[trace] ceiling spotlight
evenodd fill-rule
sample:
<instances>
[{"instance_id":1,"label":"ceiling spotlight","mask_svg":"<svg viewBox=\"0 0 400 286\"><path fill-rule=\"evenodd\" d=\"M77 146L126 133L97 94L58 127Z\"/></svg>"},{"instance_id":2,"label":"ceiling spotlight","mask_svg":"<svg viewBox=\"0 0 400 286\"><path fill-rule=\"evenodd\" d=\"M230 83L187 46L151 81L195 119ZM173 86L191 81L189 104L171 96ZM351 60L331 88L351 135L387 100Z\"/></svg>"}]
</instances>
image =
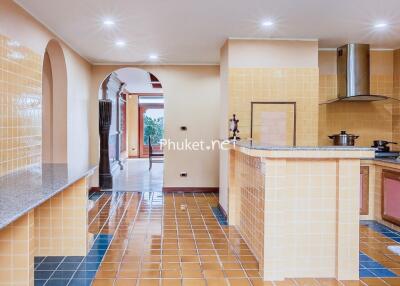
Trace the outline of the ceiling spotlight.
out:
<instances>
[{"instance_id":1,"label":"ceiling spotlight","mask_svg":"<svg viewBox=\"0 0 400 286\"><path fill-rule=\"evenodd\" d=\"M108 26L109 27L115 25L115 22L113 20L107 19L103 21L104 26Z\"/></svg>"},{"instance_id":2,"label":"ceiling spotlight","mask_svg":"<svg viewBox=\"0 0 400 286\"><path fill-rule=\"evenodd\" d=\"M374 26L374 28L384 28L388 26L388 24L384 22L379 22L381 23L376 23Z\"/></svg>"},{"instance_id":3,"label":"ceiling spotlight","mask_svg":"<svg viewBox=\"0 0 400 286\"><path fill-rule=\"evenodd\" d=\"M271 21L264 21L263 23L262 21L262 26L267 27L272 26L275 24Z\"/></svg>"},{"instance_id":4,"label":"ceiling spotlight","mask_svg":"<svg viewBox=\"0 0 400 286\"><path fill-rule=\"evenodd\" d=\"M115 45L119 47L122 47L126 45L126 42L121 40L119 40L115 42Z\"/></svg>"},{"instance_id":5,"label":"ceiling spotlight","mask_svg":"<svg viewBox=\"0 0 400 286\"><path fill-rule=\"evenodd\" d=\"M104 26L109 26L107 27L112 26L116 23L114 21L110 19L107 19L103 21Z\"/></svg>"},{"instance_id":6,"label":"ceiling spotlight","mask_svg":"<svg viewBox=\"0 0 400 286\"><path fill-rule=\"evenodd\" d=\"M159 58L160 57L156 54L150 54L149 57L149 59L155 61L153 60L158 60Z\"/></svg>"}]
</instances>

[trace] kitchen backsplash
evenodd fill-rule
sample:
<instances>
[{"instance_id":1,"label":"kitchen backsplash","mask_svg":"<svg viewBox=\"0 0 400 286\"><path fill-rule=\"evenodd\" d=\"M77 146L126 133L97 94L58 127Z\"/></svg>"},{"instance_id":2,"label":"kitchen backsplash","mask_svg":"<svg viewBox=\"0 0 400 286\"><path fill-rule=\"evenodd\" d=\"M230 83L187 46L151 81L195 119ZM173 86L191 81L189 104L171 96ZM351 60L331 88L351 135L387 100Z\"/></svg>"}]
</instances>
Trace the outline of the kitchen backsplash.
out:
<instances>
[{"instance_id":1,"label":"kitchen backsplash","mask_svg":"<svg viewBox=\"0 0 400 286\"><path fill-rule=\"evenodd\" d=\"M338 102L320 105L319 110L319 145L331 145L332 141L328 137L328 135L337 134L342 130L361 136L356 141L356 145L361 146L371 146L373 140L380 139L389 140L398 140L395 135L396 115L399 113L395 106L398 104L392 100L386 100L377 102ZM371 54L371 67L370 88L371 94L385 95L391 97L397 97L396 85L393 74L393 53L390 51L373 51ZM320 103L337 97L336 74L320 74L319 86L320 96Z\"/></svg>"},{"instance_id":2,"label":"kitchen backsplash","mask_svg":"<svg viewBox=\"0 0 400 286\"><path fill-rule=\"evenodd\" d=\"M12 40L0 35L0 176L8 173L28 166L34 164L40 163L41 159L41 106L42 94L41 90L42 82L42 56Z\"/></svg>"},{"instance_id":3,"label":"kitchen backsplash","mask_svg":"<svg viewBox=\"0 0 400 286\"><path fill-rule=\"evenodd\" d=\"M251 102L296 102L296 137L297 145L302 146L315 146L318 142L318 68L229 68L229 92L231 96L229 104L229 115L236 114L240 121L239 126L241 139L250 137L251 107Z\"/></svg>"}]
</instances>

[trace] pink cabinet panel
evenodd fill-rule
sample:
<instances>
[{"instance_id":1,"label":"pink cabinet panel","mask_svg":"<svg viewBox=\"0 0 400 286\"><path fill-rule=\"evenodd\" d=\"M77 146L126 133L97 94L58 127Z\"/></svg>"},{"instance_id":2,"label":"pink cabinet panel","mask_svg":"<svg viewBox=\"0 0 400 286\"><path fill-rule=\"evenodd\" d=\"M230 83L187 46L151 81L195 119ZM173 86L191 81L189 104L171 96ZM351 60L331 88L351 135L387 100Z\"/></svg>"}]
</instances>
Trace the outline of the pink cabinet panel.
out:
<instances>
[{"instance_id":1,"label":"pink cabinet panel","mask_svg":"<svg viewBox=\"0 0 400 286\"><path fill-rule=\"evenodd\" d=\"M400 172L395 172L384 170L382 174L382 218L386 220L396 224L400 224Z\"/></svg>"}]
</instances>

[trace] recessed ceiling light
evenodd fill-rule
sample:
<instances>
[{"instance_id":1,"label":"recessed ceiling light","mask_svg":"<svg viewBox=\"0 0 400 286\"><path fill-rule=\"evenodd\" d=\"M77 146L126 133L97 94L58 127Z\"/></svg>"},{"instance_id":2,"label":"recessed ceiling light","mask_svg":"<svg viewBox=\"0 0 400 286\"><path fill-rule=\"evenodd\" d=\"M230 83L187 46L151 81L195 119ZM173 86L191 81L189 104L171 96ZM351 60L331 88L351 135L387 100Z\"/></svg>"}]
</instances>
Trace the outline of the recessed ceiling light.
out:
<instances>
[{"instance_id":1,"label":"recessed ceiling light","mask_svg":"<svg viewBox=\"0 0 400 286\"><path fill-rule=\"evenodd\" d=\"M388 26L388 24L384 22L381 22L377 23L373 26L376 28L384 28Z\"/></svg>"},{"instance_id":2,"label":"recessed ceiling light","mask_svg":"<svg viewBox=\"0 0 400 286\"><path fill-rule=\"evenodd\" d=\"M262 26L266 27L271 26L273 26L275 24L271 21L264 21L263 23L262 21Z\"/></svg>"},{"instance_id":3,"label":"recessed ceiling light","mask_svg":"<svg viewBox=\"0 0 400 286\"><path fill-rule=\"evenodd\" d=\"M115 42L115 45L119 47L122 47L126 45L126 42L122 40L119 40Z\"/></svg>"},{"instance_id":4,"label":"recessed ceiling light","mask_svg":"<svg viewBox=\"0 0 400 286\"><path fill-rule=\"evenodd\" d=\"M156 54L150 54L149 57L150 60L158 60L159 58L160 57Z\"/></svg>"},{"instance_id":5,"label":"recessed ceiling light","mask_svg":"<svg viewBox=\"0 0 400 286\"><path fill-rule=\"evenodd\" d=\"M113 26L115 23L113 20L109 19L105 19L103 22L104 26Z\"/></svg>"}]
</instances>

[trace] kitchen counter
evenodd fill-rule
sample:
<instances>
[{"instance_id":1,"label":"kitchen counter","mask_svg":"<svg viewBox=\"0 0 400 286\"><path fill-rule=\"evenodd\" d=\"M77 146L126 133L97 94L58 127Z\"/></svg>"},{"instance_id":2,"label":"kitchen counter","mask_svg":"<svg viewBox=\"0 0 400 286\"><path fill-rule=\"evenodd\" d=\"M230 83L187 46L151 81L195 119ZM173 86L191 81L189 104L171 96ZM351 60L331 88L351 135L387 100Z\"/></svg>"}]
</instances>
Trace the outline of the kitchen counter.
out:
<instances>
[{"instance_id":1,"label":"kitchen counter","mask_svg":"<svg viewBox=\"0 0 400 286\"><path fill-rule=\"evenodd\" d=\"M91 174L96 167L91 167L82 172L74 173L68 170L67 164L44 164L41 166L36 166L4 176L0 178L0 229L4 228L33 209L51 198L77 181Z\"/></svg>"},{"instance_id":2,"label":"kitchen counter","mask_svg":"<svg viewBox=\"0 0 400 286\"><path fill-rule=\"evenodd\" d=\"M301 146L290 147L272 146L265 146L256 142L244 141L239 141L231 142L231 148L234 149L239 150L247 155L255 157L274 158L293 158L291 159L300 158L338 158L336 157L345 158L374 158L374 148L365 147L343 146L317 146L313 147Z\"/></svg>"},{"instance_id":3,"label":"kitchen counter","mask_svg":"<svg viewBox=\"0 0 400 286\"><path fill-rule=\"evenodd\" d=\"M346 147L268 147L243 141L232 143L229 153L228 200L228 222L237 228L259 262L259 272L264 280L281 280L298 277L334 277L339 280L359 280L358 264L359 244L359 221L360 163L361 158L374 158L374 148Z\"/></svg>"}]
</instances>

